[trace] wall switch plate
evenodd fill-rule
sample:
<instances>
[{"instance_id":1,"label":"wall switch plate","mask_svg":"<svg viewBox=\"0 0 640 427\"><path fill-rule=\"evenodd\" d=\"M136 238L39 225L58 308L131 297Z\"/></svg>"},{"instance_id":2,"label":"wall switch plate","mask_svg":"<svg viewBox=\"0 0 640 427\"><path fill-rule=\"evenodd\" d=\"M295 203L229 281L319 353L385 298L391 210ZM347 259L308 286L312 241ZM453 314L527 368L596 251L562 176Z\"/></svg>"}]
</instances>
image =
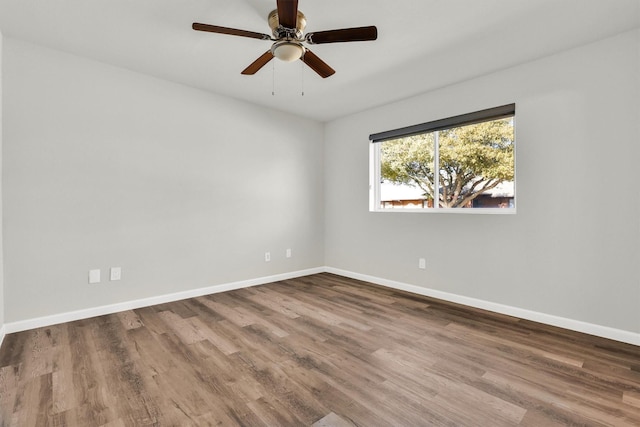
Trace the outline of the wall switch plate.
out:
<instances>
[{"instance_id":1,"label":"wall switch plate","mask_svg":"<svg viewBox=\"0 0 640 427\"><path fill-rule=\"evenodd\" d=\"M426 259L424 258L420 258L419 261L418 268L421 269L426 269Z\"/></svg>"},{"instance_id":2,"label":"wall switch plate","mask_svg":"<svg viewBox=\"0 0 640 427\"><path fill-rule=\"evenodd\" d=\"M286 258L290 258L292 257L292 253L291 249L286 249Z\"/></svg>"},{"instance_id":3,"label":"wall switch plate","mask_svg":"<svg viewBox=\"0 0 640 427\"><path fill-rule=\"evenodd\" d=\"M119 267L112 267L110 270L110 280L112 281L121 280L121 268Z\"/></svg>"},{"instance_id":4,"label":"wall switch plate","mask_svg":"<svg viewBox=\"0 0 640 427\"><path fill-rule=\"evenodd\" d=\"M270 252L265 252L265 262L269 262L271 261L271 257Z\"/></svg>"},{"instance_id":5,"label":"wall switch plate","mask_svg":"<svg viewBox=\"0 0 640 427\"><path fill-rule=\"evenodd\" d=\"M92 284L96 283L100 283L101 277L100 271L99 269L95 269L93 270L89 270L89 283Z\"/></svg>"}]
</instances>

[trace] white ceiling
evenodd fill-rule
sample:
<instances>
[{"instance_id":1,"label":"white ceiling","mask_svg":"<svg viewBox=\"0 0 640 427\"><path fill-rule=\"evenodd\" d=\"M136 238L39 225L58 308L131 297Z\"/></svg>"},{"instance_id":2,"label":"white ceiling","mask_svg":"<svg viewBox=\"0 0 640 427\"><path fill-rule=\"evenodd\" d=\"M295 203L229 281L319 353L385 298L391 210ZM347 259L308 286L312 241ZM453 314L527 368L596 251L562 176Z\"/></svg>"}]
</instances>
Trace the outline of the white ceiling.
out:
<instances>
[{"instance_id":1,"label":"white ceiling","mask_svg":"<svg viewBox=\"0 0 640 427\"><path fill-rule=\"evenodd\" d=\"M324 80L300 62L284 63L274 60L253 76L243 76L239 72L270 47L268 41L193 31L190 24L200 22L270 34L265 16L276 6L274 0L0 0L0 30L5 37L25 40L150 75L269 107L324 121L427 91L640 27L640 0L299 0L299 7L307 17L307 32L370 25L378 26L378 41L313 46L312 50L338 72Z\"/></svg>"}]
</instances>

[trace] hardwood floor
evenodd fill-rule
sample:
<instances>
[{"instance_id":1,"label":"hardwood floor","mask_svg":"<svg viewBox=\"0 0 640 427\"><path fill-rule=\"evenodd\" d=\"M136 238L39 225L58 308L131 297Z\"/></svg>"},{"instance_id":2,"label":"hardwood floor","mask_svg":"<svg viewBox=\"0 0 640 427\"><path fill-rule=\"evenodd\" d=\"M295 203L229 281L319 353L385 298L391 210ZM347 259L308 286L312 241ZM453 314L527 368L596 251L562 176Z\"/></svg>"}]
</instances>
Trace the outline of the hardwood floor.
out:
<instances>
[{"instance_id":1,"label":"hardwood floor","mask_svg":"<svg viewBox=\"0 0 640 427\"><path fill-rule=\"evenodd\" d=\"M326 273L7 335L0 352L0 426L262 426L552 426L581 425L640 426L640 347L629 345L439 301L328 274Z\"/></svg>"}]
</instances>

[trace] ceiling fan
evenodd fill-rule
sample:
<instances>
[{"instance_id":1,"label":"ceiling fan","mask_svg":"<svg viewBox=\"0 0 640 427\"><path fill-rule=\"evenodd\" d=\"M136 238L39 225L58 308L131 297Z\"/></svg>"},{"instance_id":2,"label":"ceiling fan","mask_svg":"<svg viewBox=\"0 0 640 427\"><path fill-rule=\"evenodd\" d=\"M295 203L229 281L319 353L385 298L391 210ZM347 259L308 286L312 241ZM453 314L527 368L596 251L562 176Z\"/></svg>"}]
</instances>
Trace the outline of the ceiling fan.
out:
<instances>
[{"instance_id":1,"label":"ceiling fan","mask_svg":"<svg viewBox=\"0 0 640 427\"><path fill-rule=\"evenodd\" d=\"M344 42L377 40L377 28L373 26L359 27L324 31L309 33L303 36L303 32L306 25L306 16L298 10L298 0L277 0L277 8L268 15L268 23L272 31L273 37L267 34L213 25L198 23L193 23L192 28L196 30L273 41L272 47L240 73L246 75L253 75L275 57L284 61L289 62L300 59L322 77L326 78L334 74L335 70L302 44L322 44Z\"/></svg>"}]
</instances>

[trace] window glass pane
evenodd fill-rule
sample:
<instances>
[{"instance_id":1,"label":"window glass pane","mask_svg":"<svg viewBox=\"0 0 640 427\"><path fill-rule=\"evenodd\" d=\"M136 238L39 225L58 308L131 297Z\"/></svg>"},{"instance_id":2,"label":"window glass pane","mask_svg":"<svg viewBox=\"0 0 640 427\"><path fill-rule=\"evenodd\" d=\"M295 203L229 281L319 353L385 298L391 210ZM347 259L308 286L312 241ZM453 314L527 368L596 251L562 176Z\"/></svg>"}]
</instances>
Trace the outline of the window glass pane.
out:
<instances>
[{"instance_id":1,"label":"window glass pane","mask_svg":"<svg viewBox=\"0 0 640 427\"><path fill-rule=\"evenodd\" d=\"M513 120L509 118L439 131L440 206L447 208L491 208L508 207L514 196L514 154Z\"/></svg>"},{"instance_id":2,"label":"window glass pane","mask_svg":"<svg viewBox=\"0 0 640 427\"><path fill-rule=\"evenodd\" d=\"M385 209L394 208L425 208L433 206L434 182L434 162L435 156L434 133L427 133L383 142L380 146L380 194L381 208Z\"/></svg>"}]
</instances>

